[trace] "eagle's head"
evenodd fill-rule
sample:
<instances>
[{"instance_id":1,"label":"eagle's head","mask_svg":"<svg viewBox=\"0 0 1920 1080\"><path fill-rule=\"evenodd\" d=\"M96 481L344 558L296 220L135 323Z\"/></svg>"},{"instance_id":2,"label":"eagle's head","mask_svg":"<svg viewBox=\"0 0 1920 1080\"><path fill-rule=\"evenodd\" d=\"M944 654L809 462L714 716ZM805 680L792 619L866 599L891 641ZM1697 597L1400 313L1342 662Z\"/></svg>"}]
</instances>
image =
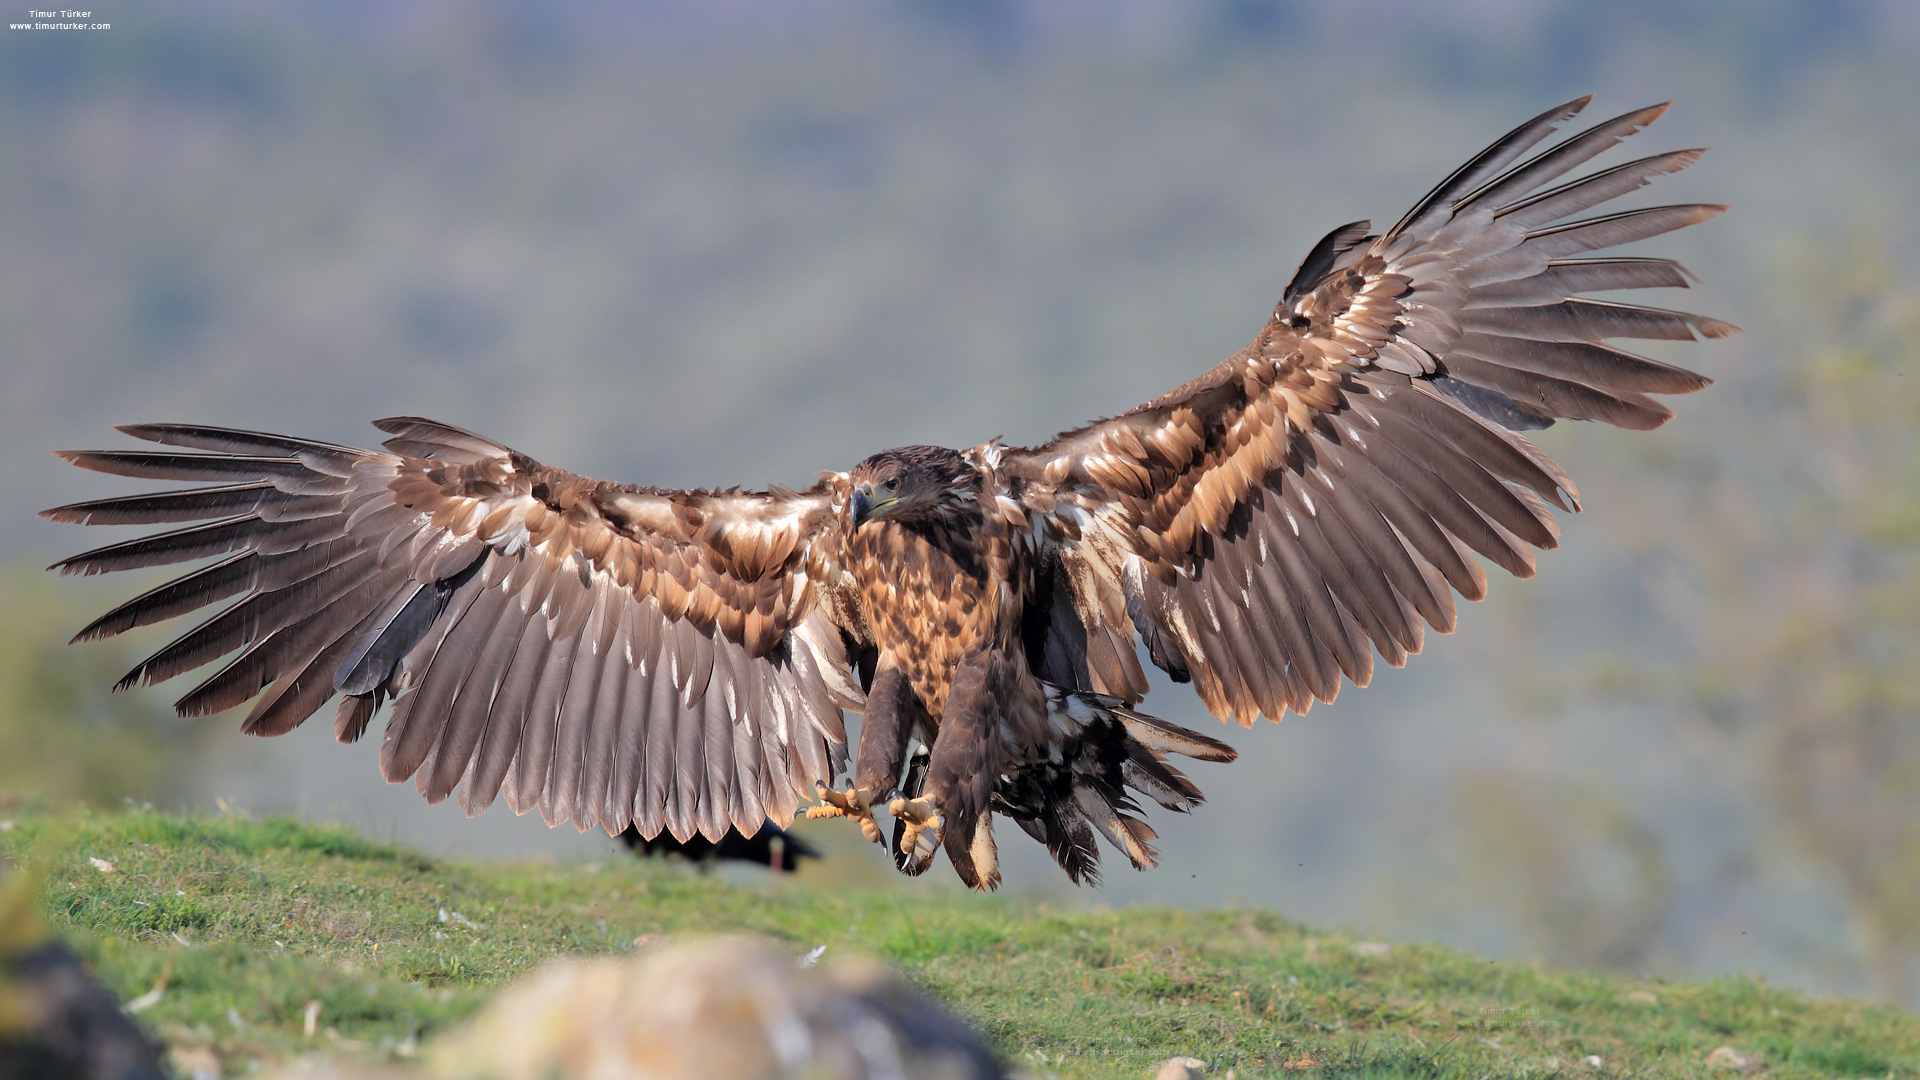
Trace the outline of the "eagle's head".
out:
<instances>
[{"instance_id":1,"label":"eagle's head","mask_svg":"<svg viewBox=\"0 0 1920 1080\"><path fill-rule=\"evenodd\" d=\"M872 520L925 521L975 510L980 483L979 473L960 453L946 448L930 446L909 446L886 451L865 459L850 472L849 510L854 528Z\"/></svg>"}]
</instances>

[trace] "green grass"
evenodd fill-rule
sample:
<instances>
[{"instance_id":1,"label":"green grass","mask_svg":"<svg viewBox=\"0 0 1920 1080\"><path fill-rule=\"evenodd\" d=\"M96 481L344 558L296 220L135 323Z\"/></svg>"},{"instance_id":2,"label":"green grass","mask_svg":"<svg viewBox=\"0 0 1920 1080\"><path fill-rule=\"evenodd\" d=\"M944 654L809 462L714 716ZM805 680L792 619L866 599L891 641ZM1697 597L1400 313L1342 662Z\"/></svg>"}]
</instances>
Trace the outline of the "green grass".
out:
<instances>
[{"instance_id":1,"label":"green grass","mask_svg":"<svg viewBox=\"0 0 1920 1080\"><path fill-rule=\"evenodd\" d=\"M1241 1075L1481 1077L1735 1076L1703 1063L1722 1044L1763 1057L1768 1077L1920 1077L1920 1017L1894 1008L1808 997L1749 980L1643 983L1494 962L1436 946L1394 945L1386 956L1362 955L1351 938L1298 926L1269 911L1153 908L1089 911L960 894L834 891L829 874L743 885L653 862L503 863L430 859L336 826L130 811L57 816L19 812L0 835L0 852L42 876L47 914L122 998L136 998L166 978L163 998L140 1014L169 1043L211 1047L233 1067L319 1050L373 1058L395 1056L461 1020L502 984L551 956L627 952L642 935L756 930L800 951L824 943L830 956L860 952L885 958L987 1032L1014 1062L1034 1075L1146 1077L1163 1057L1186 1052ZM301 1033L308 1001L320 1002L319 1033Z\"/></svg>"}]
</instances>

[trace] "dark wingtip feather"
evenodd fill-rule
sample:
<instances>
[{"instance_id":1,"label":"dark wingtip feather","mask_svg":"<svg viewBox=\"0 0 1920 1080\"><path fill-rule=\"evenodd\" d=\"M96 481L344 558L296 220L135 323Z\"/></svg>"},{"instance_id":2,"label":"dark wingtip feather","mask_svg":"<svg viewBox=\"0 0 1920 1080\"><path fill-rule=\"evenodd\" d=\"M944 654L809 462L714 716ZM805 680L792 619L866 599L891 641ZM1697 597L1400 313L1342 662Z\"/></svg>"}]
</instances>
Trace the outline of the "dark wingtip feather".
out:
<instances>
[{"instance_id":1,"label":"dark wingtip feather","mask_svg":"<svg viewBox=\"0 0 1920 1080\"><path fill-rule=\"evenodd\" d=\"M427 418L408 415L388 417L376 419L370 422L372 426L386 434L395 435L402 434L413 427L425 425L435 427L444 426Z\"/></svg>"},{"instance_id":2,"label":"dark wingtip feather","mask_svg":"<svg viewBox=\"0 0 1920 1080\"><path fill-rule=\"evenodd\" d=\"M1546 111L1529 121L1518 130L1522 130L1535 124L1544 122L1555 123L1562 123L1581 113L1596 98L1596 93L1589 92Z\"/></svg>"},{"instance_id":3,"label":"dark wingtip feather","mask_svg":"<svg viewBox=\"0 0 1920 1080\"><path fill-rule=\"evenodd\" d=\"M419 416L397 416L378 419L371 422L373 426L385 433L397 436L420 433L464 438L493 449L502 449L497 443L483 435L457 426Z\"/></svg>"},{"instance_id":4,"label":"dark wingtip feather","mask_svg":"<svg viewBox=\"0 0 1920 1080\"><path fill-rule=\"evenodd\" d=\"M93 570L78 563L85 556L75 556L49 565L45 570L56 572L61 576L92 576L100 571Z\"/></svg>"},{"instance_id":5,"label":"dark wingtip feather","mask_svg":"<svg viewBox=\"0 0 1920 1080\"><path fill-rule=\"evenodd\" d=\"M90 471L105 472L111 471L101 467L91 459L95 452L74 450L53 450L53 454L65 462Z\"/></svg>"},{"instance_id":6,"label":"dark wingtip feather","mask_svg":"<svg viewBox=\"0 0 1920 1080\"><path fill-rule=\"evenodd\" d=\"M1294 299L1314 286L1330 272L1339 258L1368 239L1371 221L1362 219L1332 230L1318 242L1301 263L1294 276L1283 291L1282 304L1291 304Z\"/></svg>"},{"instance_id":7,"label":"dark wingtip feather","mask_svg":"<svg viewBox=\"0 0 1920 1080\"><path fill-rule=\"evenodd\" d=\"M117 610L90 623L72 636L69 640L69 645L109 638L129 629L134 623L129 615L116 620L113 616L123 614Z\"/></svg>"},{"instance_id":8,"label":"dark wingtip feather","mask_svg":"<svg viewBox=\"0 0 1920 1080\"><path fill-rule=\"evenodd\" d=\"M1589 93L1540 114L1510 131L1453 172L1424 196L1382 236L1390 242L1444 199L1450 200L1460 189L1497 173L1514 159L1546 137L1560 124L1582 111L1593 99L1594 95Z\"/></svg>"},{"instance_id":9,"label":"dark wingtip feather","mask_svg":"<svg viewBox=\"0 0 1920 1080\"><path fill-rule=\"evenodd\" d=\"M166 442L162 436L170 425L162 423L137 423L135 424L121 424L113 425L113 430L134 438L155 442Z\"/></svg>"}]
</instances>

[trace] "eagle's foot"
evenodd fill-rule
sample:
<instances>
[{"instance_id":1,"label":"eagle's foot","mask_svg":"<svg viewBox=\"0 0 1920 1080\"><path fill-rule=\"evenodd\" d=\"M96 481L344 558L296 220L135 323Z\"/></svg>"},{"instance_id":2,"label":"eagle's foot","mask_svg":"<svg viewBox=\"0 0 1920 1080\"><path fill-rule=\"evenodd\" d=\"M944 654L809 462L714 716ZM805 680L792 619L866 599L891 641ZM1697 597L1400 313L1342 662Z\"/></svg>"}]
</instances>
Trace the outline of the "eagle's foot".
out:
<instances>
[{"instance_id":1,"label":"eagle's foot","mask_svg":"<svg viewBox=\"0 0 1920 1080\"><path fill-rule=\"evenodd\" d=\"M940 845L944 818L938 803L932 796L923 795L912 799L897 797L889 802L888 810L900 825L899 853L915 863L924 863L931 858Z\"/></svg>"},{"instance_id":2,"label":"eagle's foot","mask_svg":"<svg viewBox=\"0 0 1920 1080\"><path fill-rule=\"evenodd\" d=\"M819 819L846 816L858 822L864 836L869 842L882 843L882 834L872 815L870 804L860 793L857 787L851 787L844 792L838 792L816 782L816 796L820 801L818 805L807 807L806 814L807 819Z\"/></svg>"}]
</instances>

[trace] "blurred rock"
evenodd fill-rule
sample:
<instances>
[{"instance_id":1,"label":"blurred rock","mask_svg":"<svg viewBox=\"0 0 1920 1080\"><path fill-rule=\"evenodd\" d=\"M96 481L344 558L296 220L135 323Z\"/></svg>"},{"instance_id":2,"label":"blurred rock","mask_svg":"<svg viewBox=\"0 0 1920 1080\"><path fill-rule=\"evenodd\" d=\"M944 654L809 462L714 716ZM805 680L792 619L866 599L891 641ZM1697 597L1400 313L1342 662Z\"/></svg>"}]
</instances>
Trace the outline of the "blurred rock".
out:
<instances>
[{"instance_id":1,"label":"blurred rock","mask_svg":"<svg viewBox=\"0 0 1920 1080\"><path fill-rule=\"evenodd\" d=\"M419 1080L421 1073L378 1066L330 1061L318 1058L301 1061L270 1074L273 1080Z\"/></svg>"},{"instance_id":2,"label":"blurred rock","mask_svg":"<svg viewBox=\"0 0 1920 1080\"><path fill-rule=\"evenodd\" d=\"M36 889L17 876L8 875L0 881L0 1080L164 1080L153 1046L112 996L91 977L72 950L52 937L36 912Z\"/></svg>"},{"instance_id":3,"label":"blurred rock","mask_svg":"<svg viewBox=\"0 0 1920 1080\"><path fill-rule=\"evenodd\" d=\"M1155 1075L1154 1080L1201 1080L1205 1076L1206 1062L1190 1056L1176 1056L1163 1061Z\"/></svg>"},{"instance_id":4,"label":"blurred rock","mask_svg":"<svg viewBox=\"0 0 1920 1080\"><path fill-rule=\"evenodd\" d=\"M666 946L639 957L553 964L495 998L469 1025L439 1041L429 1057L429 1068L440 1075L495 1080L585 1080L609 1077L722 1080L798 1077L843 1080L913 1077L917 1080L974 1080L1006 1075L981 1038L878 963L853 961L803 971L792 958L759 941L724 938L694 944Z\"/></svg>"},{"instance_id":5,"label":"blurred rock","mask_svg":"<svg viewBox=\"0 0 1920 1080\"><path fill-rule=\"evenodd\" d=\"M187 1046L175 1045L168 1054L174 1073L184 1080L222 1080L222 1069L217 1053L209 1046Z\"/></svg>"},{"instance_id":6,"label":"blurred rock","mask_svg":"<svg viewBox=\"0 0 1920 1080\"><path fill-rule=\"evenodd\" d=\"M1727 1068L1743 1073L1751 1072L1759 1069L1763 1064L1759 1056L1746 1054L1731 1046L1721 1046L1710 1052L1705 1059L1705 1064L1711 1067Z\"/></svg>"}]
</instances>

